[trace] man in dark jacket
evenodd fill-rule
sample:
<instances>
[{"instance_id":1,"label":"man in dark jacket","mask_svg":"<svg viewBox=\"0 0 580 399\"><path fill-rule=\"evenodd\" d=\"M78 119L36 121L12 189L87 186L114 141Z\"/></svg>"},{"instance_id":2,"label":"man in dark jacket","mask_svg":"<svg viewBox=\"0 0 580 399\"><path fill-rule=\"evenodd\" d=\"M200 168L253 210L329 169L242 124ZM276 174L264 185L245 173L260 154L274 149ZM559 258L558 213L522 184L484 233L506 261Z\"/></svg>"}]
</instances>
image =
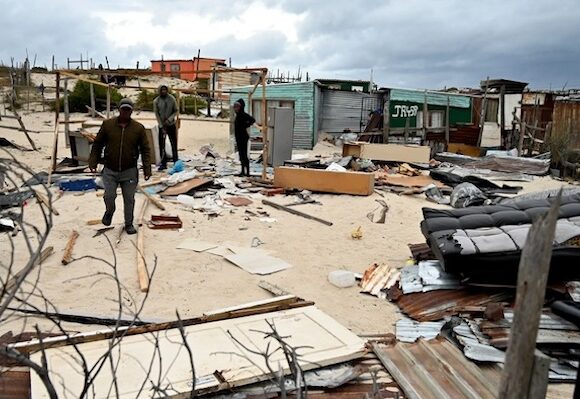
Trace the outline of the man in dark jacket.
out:
<instances>
[{"instance_id":1,"label":"man in dark jacket","mask_svg":"<svg viewBox=\"0 0 580 399\"><path fill-rule=\"evenodd\" d=\"M89 160L89 167L92 172L96 172L98 162L104 163L102 175L105 192L104 199L106 210L101 222L107 226L111 225L114 212L118 186L121 187L124 203L124 211L125 231L129 234L136 234L133 224L133 217L135 201L134 197L138 182L138 175L137 162L140 152L143 165L143 170L145 181L151 177L151 148L143 125L131 118L133 103L129 98L123 98L119 104L119 116L104 121L93 144ZM104 148L104 158L100 159Z\"/></svg>"},{"instance_id":2,"label":"man in dark jacket","mask_svg":"<svg viewBox=\"0 0 580 399\"><path fill-rule=\"evenodd\" d=\"M250 176L250 165L248 151L249 139L248 128L255 123L255 119L244 111L245 103L243 99L239 99L234 104L235 117L234 126L234 130L236 142L242 169L241 170L241 176Z\"/></svg>"}]
</instances>

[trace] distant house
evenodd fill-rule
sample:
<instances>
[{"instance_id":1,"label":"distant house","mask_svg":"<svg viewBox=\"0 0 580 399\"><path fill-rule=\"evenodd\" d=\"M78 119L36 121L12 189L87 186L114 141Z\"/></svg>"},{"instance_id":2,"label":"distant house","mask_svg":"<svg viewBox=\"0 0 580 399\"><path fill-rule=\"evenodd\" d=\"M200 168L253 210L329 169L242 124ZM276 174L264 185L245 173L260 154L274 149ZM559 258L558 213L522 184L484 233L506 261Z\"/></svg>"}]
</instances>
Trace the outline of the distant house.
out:
<instances>
[{"instance_id":1,"label":"distant house","mask_svg":"<svg viewBox=\"0 0 580 399\"><path fill-rule=\"evenodd\" d=\"M205 79L208 80L212 78L211 72L205 72L197 73L194 71L207 71L213 68L222 67L226 67L226 59L195 57L192 59L168 60L151 60L151 68L152 72L170 72L172 77L193 81Z\"/></svg>"}]
</instances>

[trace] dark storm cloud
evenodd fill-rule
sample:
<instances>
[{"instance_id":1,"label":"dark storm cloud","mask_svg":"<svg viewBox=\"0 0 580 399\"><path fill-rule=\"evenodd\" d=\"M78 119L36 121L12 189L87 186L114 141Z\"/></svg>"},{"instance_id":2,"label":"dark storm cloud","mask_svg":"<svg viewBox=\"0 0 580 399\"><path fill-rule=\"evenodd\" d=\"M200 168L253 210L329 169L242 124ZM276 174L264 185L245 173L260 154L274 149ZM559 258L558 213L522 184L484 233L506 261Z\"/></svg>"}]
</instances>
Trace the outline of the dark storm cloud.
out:
<instances>
[{"instance_id":1,"label":"dark storm cloud","mask_svg":"<svg viewBox=\"0 0 580 399\"><path fill-rule=\"evenodd\" d=\"M337 0L323 4L288 0L281 4L288 11L306 14L299 28L301 42L313 49L311 59L301 64L319 71L331 71L342 76L366 78L372 67L380 83L387 85L404 85L413 87L474 86L486 75L531 81L532 85L545 87L551 84L560 84L569 79L576 79L580 64L580 48L575 44L580 36L580 4L573 0L554 3L535 1L492 1L480 2L450 1L380 1L358 2Z\"/></svg>"},{"instance_id":2,"label":"dark storm cloud","mask_svg":"<svg viewBox=\"0 0 580 399\"><path fill-rule=\"evenodd\" d=\"M563 0L556 3L534 0L470 2L456 0L420 1L370 0L358 2L350 0L317 1L303 0L262 0L261 4L302 17L297 26L298 39L295 43L280 30L257 33L248 38L238 32L224 32L224 36L211 39L215 32L209 32L205 42L194 46L178 41L162 44L163 50L176 56L192 57L200 46L202 54L232 59L235 65L266 65L272 69L295 70L300 66L314 77L330 77L368 79L371 68L379 85L411 87L475 86L487 76L529 81L533 87L580 86L580 48L577 44L580 36L580 3L576 0ZM210 22L229 20L238 16L256 2L219 0L208 2L186 0L160 1L149 0L105 1L34 1L0 0L3 11L0 15L3 45L0 49L0 59L8 63L10 56L23 57L25 48L32 54L37 53L48 63L53 52L63 62L67 56L76 57L81 51L114 59L113 65L134 62L137 58L143 63L156 56L153 43L140 43L110 54L112 45L105 36L103 21L89 16L87 11L129 11L150 12L153 16L151 23L156 26L167 26L172 16L194 11ZM249 19L248 27L256 25L258 21ZM195 31L195 20L190 28Z\"/></svg>"},{"instance_id":3,"label":"dark storm cloud","mask_svg":"<svg viewBox=\"0 0 580 399\"><path fill-rule=\"evenodd\" d=\"M35 54L38 54L37 65L46 65L50 67L51 57L55 55L56 63L62 66L66 64L66 57L77 59L81 54L106 54L107 42L101 20L88 16L82 1L76 2L69 2L61 0L46 1L42 0L19 1L15 0L0 0L0 27L2 45L0 47L0 60L6 64L10 63L10 58L14 57L15 61L22 62L25 58L27 49L32 62Z\"/></svg>"}]
</instances>

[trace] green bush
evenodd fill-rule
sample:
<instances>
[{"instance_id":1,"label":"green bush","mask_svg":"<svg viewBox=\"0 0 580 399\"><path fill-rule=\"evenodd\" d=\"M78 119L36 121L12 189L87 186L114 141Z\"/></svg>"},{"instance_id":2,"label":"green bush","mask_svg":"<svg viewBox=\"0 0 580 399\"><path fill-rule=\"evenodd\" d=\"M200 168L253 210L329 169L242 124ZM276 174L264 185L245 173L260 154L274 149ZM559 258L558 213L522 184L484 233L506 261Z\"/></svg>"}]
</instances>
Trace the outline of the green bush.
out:
<instances>
[{"instance_id":1,"label":"green bush","mask_svg":"<svg viewBox=\"0 0 580 399\"><path fill-rule=\"evenodd\" d=\"M194 96L188 95L189 96L184 96L180 99L183 103L182 109L184 114L199 116L201 114L201 110L207 108L207 102L198 96Z\"/></svg>"},{"instance_id":2,"label":"green bush","mask_svg":"<svg viewBox=\"0 0 580 399\"><path fill-rule=\"evenodd\" d=\"M207 102L198 96L188 95L182 95L181 98L182 105L181 112L184 114L194 115L192 114L200 115L202 109L207 108ZM139 94L136 101L136 108L140 110L153 111L153 102L159 93L146 89L142 89ZM169 93L175 96L170 89Z\"/></svg>"},{"instance_id":3,"label":"green bush","mask_svg":"<svg viewBox=\"0 0 580 399\"><path fill-rule=\"evenodd\" d=\"M77 81L73 90L68 96L69 108L69 112L86 112L87 110L86 106L91 104L90 95L90 83L82 81ZM94 85L95 101L97 110L101 111L106 109L107 88L99 85ZM111 105L119 104L118 103L123 97L117 89L111 87ZM60 111L64 111L64 98L60 97ZM57 106L53 105L53 110L55 110Z\"/></svg>"},{"instance_id":4,"label":"green bush","mask_svg":"<svg viewBox=\"0 0 580 399\"><path fill-rule=\"evenodd\" d=\"M138 110L153 111L153 100L157 97L157 93L146 89L142 89L139 93L135 105Z\"/></svg>"}]
</instances>

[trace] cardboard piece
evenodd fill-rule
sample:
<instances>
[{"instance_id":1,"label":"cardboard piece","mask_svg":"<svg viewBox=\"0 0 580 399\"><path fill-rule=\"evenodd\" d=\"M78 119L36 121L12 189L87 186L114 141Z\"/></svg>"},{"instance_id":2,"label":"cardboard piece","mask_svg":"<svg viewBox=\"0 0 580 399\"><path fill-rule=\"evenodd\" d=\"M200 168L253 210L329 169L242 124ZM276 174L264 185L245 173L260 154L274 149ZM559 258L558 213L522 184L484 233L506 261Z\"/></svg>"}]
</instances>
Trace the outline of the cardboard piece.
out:
<instances>
[{"instance_id":1,"label":"cardboard piece","mask_svg":"<svg viewBox=\"0 0 580 399\"><path fill-rule=\"evenodd\" d=\"M225 256L225 259L246 271L253 274L266 275L290 268L293 266L278 258L268 255L264 251L252 249L250 249L239 251L232 255Z\"/></svg>"},{"instance_id":2,"label":"cardboard piece","mask_svg":"<svg viewBox=\"0 0 580 399\"><path fill-rule=\"evenodd\" d=\"M352 172L341 172L302 168L282 167L276 167L274 173L274 185L280 187L287 189L304 189L312 191L343 194L362 195L372 195L374 188L374 176L372 173Z\"/></svg>"},{"instance_id":3,"label":"cardboard piece","mask_svg":"<svg viewBox=\"0 0 580 399\"><path fill-rule=\"evenodd\" d=\"M457 143L449 143L447 150L448 152L476 157L480 157L481 153L481 149L478 147L465 144Z\"/></svg>"},{"instance_id":4,"label":"cardboard piece","mask_svg":"<svg viewBox=\"0 0 580 399\"><path fill-rule=\"evenodd\" d=\"M377 144L361 142L349 142L343 144L343 157L350 156L365 159L380 161L406 162L415 163L428 163L430 160L430 147L426 146L394 144Z\"/></svg>"},{"instance_id":5,"label":"cardboard piece","mask_svg":"<svg viewBox=\"0 0 580 399\"><path fill-rule=\"evenodd\" d=\"M212 182L212 179L199 178L195 178L177 184L168 188L159 194L163 196L176 196L181 194L185 194L189 192L194 189L201 187Z\"/></svg>"}]
</instances>

